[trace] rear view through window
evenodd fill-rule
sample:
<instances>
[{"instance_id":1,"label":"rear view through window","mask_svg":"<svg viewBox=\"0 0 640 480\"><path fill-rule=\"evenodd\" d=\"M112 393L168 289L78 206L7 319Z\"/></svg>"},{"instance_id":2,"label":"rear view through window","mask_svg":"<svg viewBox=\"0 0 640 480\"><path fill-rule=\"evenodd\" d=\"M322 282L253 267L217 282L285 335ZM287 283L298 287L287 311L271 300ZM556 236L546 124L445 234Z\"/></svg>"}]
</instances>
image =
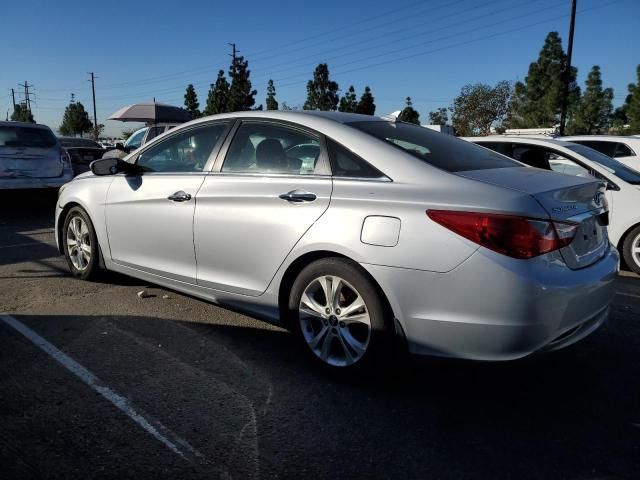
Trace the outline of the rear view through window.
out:
<instances>
[{"instance_id":1,"label":"rear view through window","mask_svg":"<svg viewBox=\"0 0 640 480\"><path fill-rule=\"evenodd\" d=\"M0 126L0 147L19 147L42 148L50 148L56 145L56 138L53 134L50 129L46 128L17 126Z\"/></svg>"},{"instance_id":2,"label":"rear view through window","mask_svg":"<svg viewBox=\"0 0 640 480\"><path fill-rule=\"evenodd\" d=\"M429 164L450 172L515 167L522 167L521 164L489 150L459 139L429 130L420 126L404 123L366 121L350 123L349 125L368 134L385 141L398 148Z\"/></svg>"}]
</instances>

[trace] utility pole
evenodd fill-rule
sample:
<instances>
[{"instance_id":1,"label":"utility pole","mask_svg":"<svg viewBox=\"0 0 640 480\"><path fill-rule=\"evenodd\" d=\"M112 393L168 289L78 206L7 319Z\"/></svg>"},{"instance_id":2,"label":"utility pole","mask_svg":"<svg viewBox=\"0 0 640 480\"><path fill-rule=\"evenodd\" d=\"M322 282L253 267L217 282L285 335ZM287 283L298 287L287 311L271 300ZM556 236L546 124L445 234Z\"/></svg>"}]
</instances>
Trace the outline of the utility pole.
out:
<instances>
[{"instance_id":1,"label":"utility pole","mask_svg":"<svg viewBox=\"0 0 640 480\"><path fill-rule=\"evenodd\" d=\"M13 108L15 112L16 105L15 100L15 91L12 87L11 90Z\"/></svg>"},{"instance_id":2,"label":"utility pole","mask_svg":"<svg viewBox=\"0 0 640 480\"><path fill-rule=\"evenodd\" d=\"M25 104L28 111L31 112L31 107L29 95L30 95L29 88L33 87L33 85L29 85L27 81L25 81L24 85L20 85L24 87Z\"/></svg>"},{"instance_id":3,"label":"utility pole","mask_svg":"<svg viewBox=\"0 0 640 480\"><path fill-rule=\"evenodd\" d=\"M237 54L240 51L236 49L236 44L234 43L228 43L232 48L232 53L227 55L232 56L232 61L231 78L235 78L237 72L236 71L236 62Z\"/></svg>"},{"instance_id":4,"label":"utility pole","mask_svg":"<svg viewBox=\"0 0 640 480\"><path fill-rule=\"evenodd\" d=\"M570 26L567 55L567 63L564 75L564 81L562 102L560 124L560 136L563 136L565 132L565 127L568 104L568 98L570 77L573 45L574 31L577 0L572 0Z\"/></svg>"},{"instance_id":5,"label":"utility pole","mask_svg":"<svg viewBox=\"0 0 640 480\"><path fill-rule=\"evenodd\" d=\"M94 140L98 141L98 135L99 131L98 127L96 110L95 91L95 79L94 72L89 73L91 77L90 79L92 87L93 105L94 130Z\"/></svg>"}]
</instances>

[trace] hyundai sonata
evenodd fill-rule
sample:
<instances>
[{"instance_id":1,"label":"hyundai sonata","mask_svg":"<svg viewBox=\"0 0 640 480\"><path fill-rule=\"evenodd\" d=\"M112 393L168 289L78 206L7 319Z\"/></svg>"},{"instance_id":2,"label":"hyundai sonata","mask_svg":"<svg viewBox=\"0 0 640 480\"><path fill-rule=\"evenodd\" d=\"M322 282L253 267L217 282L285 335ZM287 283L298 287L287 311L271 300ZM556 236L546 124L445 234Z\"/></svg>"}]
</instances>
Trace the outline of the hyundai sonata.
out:
<instances>
[{"instance_id":1,"label":"hyundai sonata","mask_svg":"<svg viewBox=\"0 0 640 480\"><path fill-rule=\"evenodd\" d=\"M56 209L56 239L73 275L90 280L100 268L117 271L285 325L293 330L312 359L333 370L349 373L386 358L390 347L404 341L411 353L485 360L507 360L567 346L591 333L606 319L619 259L607 236L607 211L604 182L524 167L521 163L476 145L414 125L376 117L322 112L238 112L199 119L182 125L122 159L106 158L92 162L91 172L79 176L63 188Z\"/></svg>"}]
</instances>

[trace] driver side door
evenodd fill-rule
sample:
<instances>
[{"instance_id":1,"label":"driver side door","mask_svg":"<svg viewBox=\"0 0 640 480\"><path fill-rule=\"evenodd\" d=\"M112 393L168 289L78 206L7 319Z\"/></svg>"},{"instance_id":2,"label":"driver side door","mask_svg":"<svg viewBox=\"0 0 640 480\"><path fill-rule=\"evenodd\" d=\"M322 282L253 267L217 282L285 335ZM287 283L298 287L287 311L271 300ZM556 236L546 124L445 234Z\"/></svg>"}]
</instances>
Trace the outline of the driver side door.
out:
<instances>
[{"instance_id":1,"label":"driver side door","mask_svg":"<svg viewBox=\"0 0 640 480\"><path fill-rule=\"evenodd\" d=\"M178 131L146 148L137 157L135 163L144 169L143 173L136 175L116 174L107 194L105 213L111 259L116 263L149 273L188 283L195 283L196 267L193 239L193 220L195 205L195 196L207 175L216 152L228 130L229 122L213 122Z\"/></svg>"}]
</instances>

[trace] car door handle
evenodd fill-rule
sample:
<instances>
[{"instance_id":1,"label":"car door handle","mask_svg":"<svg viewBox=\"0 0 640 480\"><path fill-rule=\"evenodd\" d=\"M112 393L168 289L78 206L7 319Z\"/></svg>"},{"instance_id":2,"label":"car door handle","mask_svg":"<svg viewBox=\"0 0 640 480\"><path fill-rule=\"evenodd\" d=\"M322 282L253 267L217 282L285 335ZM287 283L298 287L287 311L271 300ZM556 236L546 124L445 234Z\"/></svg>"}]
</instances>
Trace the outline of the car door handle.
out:
<instances>
[{"instance_id":1,"label":"car door handle","mask_svg":"<svg viewBox=\"0 0 640 480\"><path fill-rule=\"evenodd\" d=\"M182 191L178 191L168 197L167 198L172 201L177 202L183 202L191 200L191 195Z\"/></svg>"},{"instance_id":2,"label":"car door handle","mask_svg":"<svg viewBox=\"0 0 640 480\"><path fill-rule=\"evenodd\" d=\"M317 197L314 193L301 191L299 190L295 190L279 195L279 198L291 202L299 203L302 202L310 202L315 201Z\"/></svg>"}]
</instances>

